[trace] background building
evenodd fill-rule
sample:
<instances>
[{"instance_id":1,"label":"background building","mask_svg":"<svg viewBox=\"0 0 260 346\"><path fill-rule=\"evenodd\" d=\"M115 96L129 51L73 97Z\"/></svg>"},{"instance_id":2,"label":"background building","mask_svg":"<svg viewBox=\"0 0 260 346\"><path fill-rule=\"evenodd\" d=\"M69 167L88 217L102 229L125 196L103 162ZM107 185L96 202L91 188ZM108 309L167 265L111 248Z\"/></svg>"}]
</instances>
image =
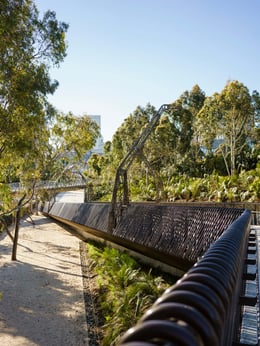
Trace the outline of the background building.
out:
<instances>
[{"instance_id":1,"label":"background building","mask_svg":"<svg viewBox=\"0 0 260 346\"><path fill-rule=\"evenodd\" d=\"M101 134L101 116L99 115L90 115L89 117L98 124L98 125L100 129L100 136L97 138L95 146L92 148L90 152L91 152L90 155L93 153L96 153L102 155L103 153L103 149L104 143L103 138Z\"/></svg>"}]
</instances>

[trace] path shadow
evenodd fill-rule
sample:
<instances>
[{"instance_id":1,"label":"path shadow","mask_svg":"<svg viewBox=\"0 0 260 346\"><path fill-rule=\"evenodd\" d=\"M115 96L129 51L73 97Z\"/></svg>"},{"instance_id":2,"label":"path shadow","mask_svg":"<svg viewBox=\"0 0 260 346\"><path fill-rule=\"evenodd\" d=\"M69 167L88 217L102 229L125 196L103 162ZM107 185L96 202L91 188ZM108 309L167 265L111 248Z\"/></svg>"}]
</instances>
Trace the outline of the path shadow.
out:
<instances>
[{"instance_id":1,"label":"path shadow","mask_svg":"<svg viewBox=\"0 0 260 346\"><path fill-rule=\"evenodd\" d=\"M4 252L3 258L1 258L0 275L0 291L2 294L2 298L0 302L0 344L14 346L26 345L49 346L73 345L81 346L88 345L85 309L83 297L82 280L81 271L72 271L72 264L75 268L76 263L70 261L58 263L53 268L52 263L55 256L52 252L43 254L31 253L29 249L18 256L19 261L11 261L11 245L0 244L0 255ZM41 256L46 257L46 261L34 265L26 261L26 256ZM38 219L37 225L51 222L47 219ZM64 253L64 259L69 258L65 255L69 248L65 246L60 248ZM62 277L65 273L66 278Z\"/></svg>"},{"instance_id":2,"label":"path shadow","mask_svg":"<svg viewBox=\"0 0 260 346\"><path fill-rule=\"evenodd\" d=\"M38 225L42 225L49 224L53 223L53 220L51 218L40 215L37 218L33 219L33 223L32 223L30 218L26 218L21 221L21 226L23 226L30 227L30 226L34 227Z\"/></svg>"}]
</instances>

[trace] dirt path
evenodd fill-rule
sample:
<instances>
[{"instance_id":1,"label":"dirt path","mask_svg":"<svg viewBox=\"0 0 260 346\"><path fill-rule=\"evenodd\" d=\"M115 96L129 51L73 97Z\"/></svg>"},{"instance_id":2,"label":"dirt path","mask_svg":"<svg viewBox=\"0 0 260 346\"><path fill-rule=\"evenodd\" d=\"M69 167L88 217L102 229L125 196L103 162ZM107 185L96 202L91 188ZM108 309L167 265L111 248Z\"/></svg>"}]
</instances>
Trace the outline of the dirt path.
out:
<instances>
[{"instance_id":1,"label":"dirt path","mask_svg":"<svg viewBox=\"0 0 260 346\"><path fill-rule=\"evenodd\" d=\"M79 247L80 240L69 233L49 219L42 216L34 216L35 226L27 222L23 222L20 232L17 256L18 261L11 261L11 239L5 234L0 235L0 292L2 292L2 299L0 303L0 345L17 346L78 346L89 345L86 321Z\"/></svg>"}]
</instances>

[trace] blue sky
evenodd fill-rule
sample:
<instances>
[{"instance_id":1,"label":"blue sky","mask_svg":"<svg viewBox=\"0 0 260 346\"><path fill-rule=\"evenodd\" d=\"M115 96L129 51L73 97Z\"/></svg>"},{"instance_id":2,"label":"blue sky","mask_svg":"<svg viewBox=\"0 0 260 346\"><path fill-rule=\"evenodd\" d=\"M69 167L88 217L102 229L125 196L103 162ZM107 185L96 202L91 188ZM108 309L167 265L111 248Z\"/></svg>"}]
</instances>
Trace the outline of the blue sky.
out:
<instances>
[{"instance_id":1,"label":"blue sky","mask_svg":"<svg viewBox=\"0 0 260 346\"><path fill-rule=\"evenodd\" d=\"M208 96L221 91L228 80L239 80L251 90L260 90L260 0L73 0L35 0L36 5L41 12L51 9L55 11L58 19L66 22L70 25L67 36L68 48L67 56L59 69L51 70L51 76L59 81L60 85L54 96L48 98L58 110L65 112L72 111L75 115L90 114L101 114L101 129L104 140L111 140L114 133L128 115L139 105L144 106L149 102L157 108L162 104L174 101L186 90L190 90L197 83Z\"/></svg>"}]
</instances>

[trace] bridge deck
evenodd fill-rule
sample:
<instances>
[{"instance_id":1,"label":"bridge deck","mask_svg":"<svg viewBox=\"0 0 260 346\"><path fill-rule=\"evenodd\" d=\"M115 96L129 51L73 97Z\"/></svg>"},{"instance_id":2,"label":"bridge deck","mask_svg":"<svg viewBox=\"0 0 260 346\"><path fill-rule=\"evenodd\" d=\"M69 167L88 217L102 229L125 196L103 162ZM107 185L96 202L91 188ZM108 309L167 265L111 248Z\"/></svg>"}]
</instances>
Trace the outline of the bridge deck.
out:
<instances>
[{"instance_id":1,"label":"bridge deck","mask_svg":"<svg viewBox=\"0 0 260 346\"><path fill-rule=\"evenodd\" d=\"M260 281L260 277L258 271L260 264L260 226L251 226L251 233L255 233L256 237L256 245L255 250L252 245L251 248L250 253L248 253L248 257L249 263L247 266L247 273L249 273L249 279L245 283L245 296L250 298L247 304L242 306L242 327L240 340L241 344L248 345L258 345L259 336L259 312L260 308L259 303ZM256 259L256 264L251 264L255 261ZM254 280L253 278L256 273L256 277ZM257 299L255 302L255 296Z\"/></svg>"}]
</instances>

